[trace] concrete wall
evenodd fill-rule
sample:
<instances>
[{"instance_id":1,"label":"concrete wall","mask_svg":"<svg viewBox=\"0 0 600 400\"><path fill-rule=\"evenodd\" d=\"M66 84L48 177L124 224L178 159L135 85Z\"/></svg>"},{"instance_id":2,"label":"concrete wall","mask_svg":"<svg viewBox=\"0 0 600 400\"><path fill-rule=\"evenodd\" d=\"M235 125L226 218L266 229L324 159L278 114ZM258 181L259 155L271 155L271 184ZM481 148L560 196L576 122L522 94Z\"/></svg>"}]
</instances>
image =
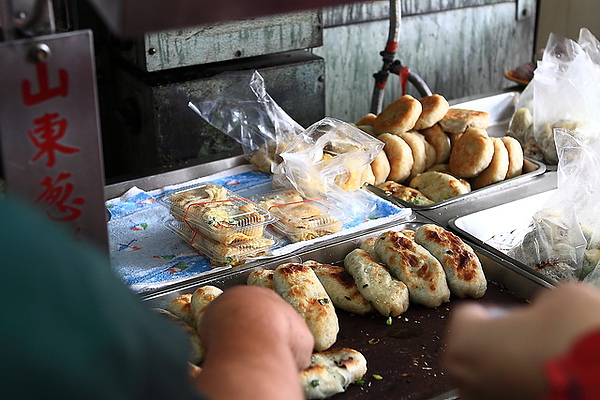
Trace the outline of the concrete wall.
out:
<instances>
[{"instance_id":1,"label":"concrete wall","mask_svg":"<svg viewBox=\"0 0 600 400\"><path fill-rule=\"evenodd\" d=\"M396 58L420 75L435 93L439 93L450 99L489 93L515 84L503 77L504 71L531 60L534 52L536 1L520 1L467 0L463 1L402 1L402 13L399 50ZM369 111L374 83L373 73L381 69L382 61L379 53L384 49L387 39L389 24L388 17L389 4L386 0L324 9L324 29L323 46L312 51L326 60L326 115L353 122ZM391 75L386 90L385 103L401 96L401 89L398 76ZM418 95L414 89L409 87L409 93Z\"/></svg>"}]
</instances>

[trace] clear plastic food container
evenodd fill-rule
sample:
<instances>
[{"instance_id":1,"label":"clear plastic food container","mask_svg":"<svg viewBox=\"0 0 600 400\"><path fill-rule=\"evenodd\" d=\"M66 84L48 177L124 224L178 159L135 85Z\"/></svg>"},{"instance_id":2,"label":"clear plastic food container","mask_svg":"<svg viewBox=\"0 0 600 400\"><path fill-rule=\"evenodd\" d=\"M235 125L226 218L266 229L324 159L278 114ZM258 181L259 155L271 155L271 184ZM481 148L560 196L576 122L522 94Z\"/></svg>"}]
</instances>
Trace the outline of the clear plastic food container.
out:
<instances>
[{"instance_id":1,"label":"clear plastic food container","mask_svg":"<svg viewBox=\"0 0 600 400\"><path fill-rule=\"evenodd\" d=\"M199 232L205 237L226 245L239 241L260 238L263 234L266 226L274 221L272 215L265 209L248 199L242 197L220 185L214 184L204 184L179 190L159 197L158 201L169 209L172 216L178 221L187 225L190 230Z\"/></svg>"},{"instance_id":2,"label":"clear plastic food container","mask_svg":"<svg viewBox=\"0 0 600 400\"><path fill-rule=\"evenodd\" d=\"M267 254L278 244L277 240L266 232L264 235L245 240L240 240L227 244L216 241L204 235L202 232L191 229L187 223L171 219L166 222L166 227L176 234L192 247L197 252L210 260L211 264L218 266L233 266L245 263L247 259L262 256Z\"/></svg>"},{"instance_id":3,"label":"clear plastic food container","mask_svg":"<svg viewBox=\"0 0 600 400\"><path fill-rule=\"evenodd\" d=\"M269 192L258 196L254 199L260 206L267 209L276 220L271 224L272 228L288 237L291 241L296 242L308 240L327 235L339 232L343 226L342 221L336 216L337 212L325 200L319 199L305 199L297 192L293 190L281 190Z\"/></svg>"}]
</instances>

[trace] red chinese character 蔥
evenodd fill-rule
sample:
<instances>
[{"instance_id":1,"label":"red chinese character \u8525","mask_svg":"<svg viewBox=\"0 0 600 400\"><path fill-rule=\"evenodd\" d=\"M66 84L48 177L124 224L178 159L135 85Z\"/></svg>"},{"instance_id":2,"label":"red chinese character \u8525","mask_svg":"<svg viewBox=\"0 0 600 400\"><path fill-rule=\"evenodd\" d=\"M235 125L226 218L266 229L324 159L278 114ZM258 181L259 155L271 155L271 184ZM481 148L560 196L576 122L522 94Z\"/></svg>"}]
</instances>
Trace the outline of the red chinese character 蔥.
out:
<instances>
[{"instance_id":1,"label":"red chinese character \u8525","mask_svg":"<svg viewBox=\"0 0 600 400\"><path fill-rule=\"evenodd\" d=\"M58 70L59 85L55 87L50 87L47 64L42 62L36 64L36 73L39 92L33 94L31 88L32 87L31 83L28 79L23 80L21 86L23 102L27 106L39 103L57 96L67 97L69 90L69 79L67 71L63 69Z\"/></svg>"},{"instance_id":2,"label":"red chinese character \u8525","mask_svg":"<svg viewBox=\"0 0 600 400\"><path fill-rule=\"evenodd\" d=\"M74 185L66 180L71 177L70 173L64 172L59 174L55 179L47 175L40 183L45 189L36 200L36 204L41 201L49 205L54 206L58 213L55 213L48 210L47 213L52 219L63 222L73 221L79 218L82 212L79 207L85 203L85 199L81 197L70 198L74 189Z\"/></svg>"},{"instance_id":3,"label":"red chinese character \u8525","mask_svg":"<svg viewBox=\"0 0 600 400\"><path fill-rule=\"evenodd\" d=\"M56 113L46 113L41 117L34 120L36 128L28 131L28 135L34 146L40 150L37 153L31 160L36 162L44 153L47 157L46 164L47 167L54 167L56 160L56 152L67 154L72 154L80 151L78 148L61 145L58 141L65 135L68 123L67 119L57 119L60 115Z\"/></svg>"}]
</instances>

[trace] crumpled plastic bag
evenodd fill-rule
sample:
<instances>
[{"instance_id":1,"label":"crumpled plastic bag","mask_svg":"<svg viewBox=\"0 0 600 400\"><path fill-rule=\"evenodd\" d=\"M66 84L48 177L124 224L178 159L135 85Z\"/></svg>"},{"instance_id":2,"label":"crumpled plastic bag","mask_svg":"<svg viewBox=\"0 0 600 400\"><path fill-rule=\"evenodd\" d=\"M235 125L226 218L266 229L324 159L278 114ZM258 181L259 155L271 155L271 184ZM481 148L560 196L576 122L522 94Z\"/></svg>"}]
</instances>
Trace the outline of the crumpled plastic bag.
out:
<instances>
[{"instance_id":1,"label":"crumpled plastic bag","mask_svg":"<svg viewBox=\"0 0 600 400\"><path fill-rule=\"evenodd\" d=\"M557 168L558 189L546 203L533 217L528 230L521 242L508 251L508 255L546 276L557 281L580 280L590 281L595 278L599 285L600 270L597 265L600 260L600 173L600 141L597 135L582 134L578 131L570 131L563 129L555 129L554 133L559 161ZM600 134L600 125L597 129Z\"/></svg>"},{"instance_id":2,"label":"crumpled plastic bag","mask_svg":"<svg viewBox=\"0 0 600 400\"><path fill-rule=\"evenodd\" d=\"M558 164L558 155L554 138L554 129L576 130L582 134L588 132L598 135L596 128L600 123L600 92L597 85L600 80L600 43L587 28L581 28L578 42L552 33L549 37L542 59L538 62L533 78L522 93L516 105L516 110L509 124L508 134L519 140L526 156L550 164Z\"/></svg>"},{"instance_id":3,"label":"crumpled plastic bag","mask_svg":"<svg viewBox=\"0 0 600 400\"><path fill-rule=\"evenodd\" d=\"M261 171L270 173L276 171L280 161L278 155L288 147L295 145L296 141L301 140L304 128L286 113L267 93L263 78L258 71L224 72L217 77L224 83L225 88L200 101L189 102L188 106L209 123L241 144L246 158Z\"/></svg>"}]
</instances>

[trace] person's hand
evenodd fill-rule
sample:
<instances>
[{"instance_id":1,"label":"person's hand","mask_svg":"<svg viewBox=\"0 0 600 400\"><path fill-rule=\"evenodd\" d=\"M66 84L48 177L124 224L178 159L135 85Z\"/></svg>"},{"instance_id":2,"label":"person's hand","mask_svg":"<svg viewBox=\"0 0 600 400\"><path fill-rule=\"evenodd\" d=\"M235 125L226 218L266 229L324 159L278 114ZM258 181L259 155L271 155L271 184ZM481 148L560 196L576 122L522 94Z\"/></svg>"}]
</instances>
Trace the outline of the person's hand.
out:
<instances>
[{"instance_id":1,"label":"person's hand","mask_svg":"<svg viewBox=\"0 0 600 400\"><path fill-rule=\"evenodd\" d=\"M314 339L302 317L282 298L274 290L253 286L236 286L226 290L209 305L202 319L199 330L207 350L202 372L197 380L199 388L212 399L227 398L246 399L256 398L267 399L284 398L288 399L303 398L298 371L309 365L314 343Z\"/></svg>"},{"instance_id":2,"label":"person's hand","mask_svg":"<svg viewBox=\"0 0 600 400\"><path fill-rule=\"evenodd\" d=\"M446 372L454 379L459 389L461 399L539 399L548 394L550 389L543 370L544 363L568 351L575 341L585 334L600 327L600 291L593 287L579 283L561 284L554 290L545 290L533 300L532 304L499 316L498 309L488 309L476 303L465 304L453 311L450 322L444 364Z\"/></svg>"}]
</instances>

